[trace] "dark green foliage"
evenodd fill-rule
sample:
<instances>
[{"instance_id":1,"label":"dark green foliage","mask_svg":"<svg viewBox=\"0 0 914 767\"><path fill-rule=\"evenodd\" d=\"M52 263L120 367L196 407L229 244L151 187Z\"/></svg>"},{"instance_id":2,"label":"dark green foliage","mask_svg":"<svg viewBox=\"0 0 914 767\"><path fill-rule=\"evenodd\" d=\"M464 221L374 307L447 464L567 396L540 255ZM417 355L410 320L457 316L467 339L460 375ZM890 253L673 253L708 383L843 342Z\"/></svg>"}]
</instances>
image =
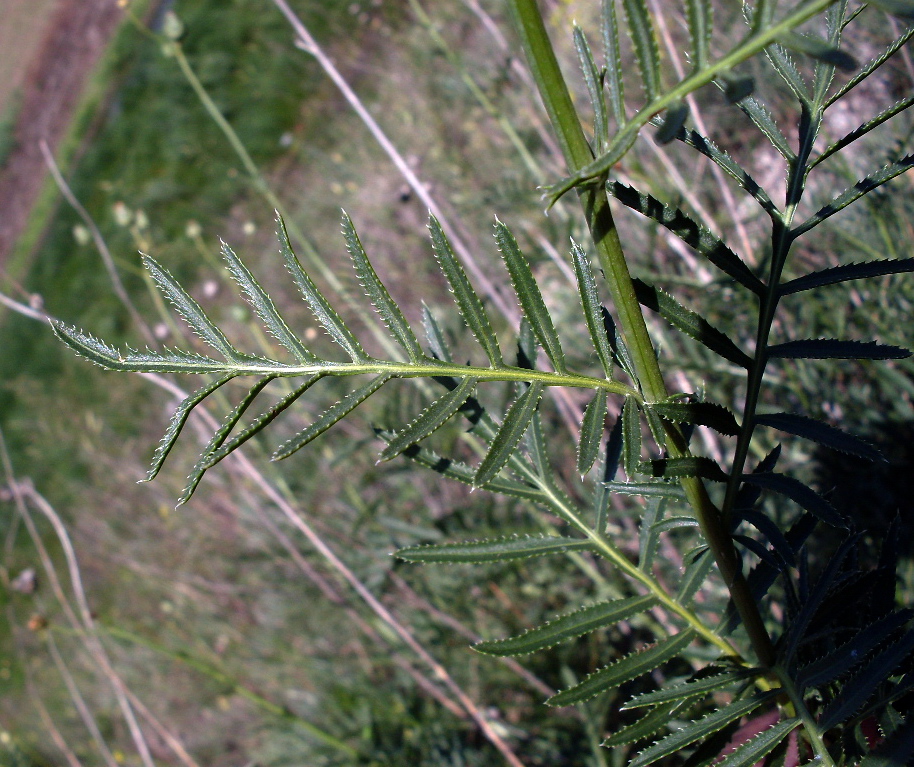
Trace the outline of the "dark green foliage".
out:
<instances>
[{"instance_id":1,"label":"dark green foliage","mask_svg":"<svg viewBox=\"0 0 914 767\"><path fill-rule=\"evenodd\" d=\"M654 17L643 0L605 1L602 12L602 37L609 69L600 70L583 30L575 29L574 42L594 116L594 137L577 169L548 189L553 201L577 186L586 205L609 196L677 237L721 273L708 292L726 289L746 298L745 326L718 330L719 307L705 295L682 296L629 276L604 220L593 242L602 270L599 280L584 249L572 243L571 258L589 348L572 352L557 313L549 308L530 262L507 226L497 220L494 235L524 319L516 332L517 363L507 364L493 322L436 219L429 226L435 259L485 364L460 364L434 314L423 308L427 351L372 265L348 215L342 229L358 280L401 359L374 357L298 261L280 221L280 249L292 278L318 322L349 358L343 362L319 356L291 331L264 290L227 246L223 256L255 315L293 358L291 363L241 352L169 273L150 259L145 264L160 289L218 358L187 351L122 351L59 322L53 329L66 344L95 363L114 370L215 374L219 377L182 402L155 454L149 479L159 471L193 408L234 378L253 376L254 382L203 449L181 501L187 500L208 469L265 428L324 378L356 382L273 453L283 459L310 443L394 379L416 380L424 403L400 422L375 430L386 443L381 460L403 457L446 478L523 501L544 512L544 535L499 535L478 540L405 546L397 555L408 562L465 564L510 563L552 555L567 558L597 582L609 568L619 576L607 598L510 637L476 644L480 652L502 656L542 652L562 644L591 643L623 621L639 639L600 668L568 668L569 686L546 700L552 707L581 704L621 688L623 709L638 715L606 740L608 747L636 744L629 765L644 767L681 753L687 764L786 764L792 748L825 765L907 759L912 747L910 694L914 637L910 612L894 604L897 552L886 545L875 567L860 563L860 534L828 497L781 463L778 445L750 471L749 456L775 430L873 462L882 457L873 445L806 412L758 412L767 408L769 366L789 374L819 360L902 361L911 352L894 344L823 337L782 340L779 300L810 289L912 271L910 258L842 264L784 281L794 245L818 225L908 170L914 160L901 152L798 224L794 218L817 164L904 112L914 99L903 99L817 155L814 150L829 107L854 86L834 87L835 70L857 67L841 38L856 17L843 2L809 1L784 9L764 0L747 9L749 27L724 56L713 58L711 5L701 0L685 2L693 69L682 81L667 86ZM771 226L765 256L751 260L676 205L608 178L649 122L659 143L678 142L720 167L759 208ZM718 80L737 109L786 164L785 194L770 196L737 161L687 125L687 96ZM653 310L689 342L662 349L662 365L678 370L680 348L699 348L744 382L714 401L698 390L670 394L637 304ZM552 442L549 387L588 390L561 413L582 416L573 469L583 476L599 465L593 495L567 487ZM769 74L779 78L795 102L796 125L783 130L765 98L731 73L734 66L764 52ZM630 118L620 71L622 25L628 33L643 97ZM616 540L633 527L612 518L611 494L638 498L637 557ZM248 423L244 414L273 381L303 378ZM444 426L459 420L471 435L440 454L421 442L440 440ZM879 721L887 740L870 755L858 736L869 717ZM522 26L541 89L549 69ZM493 381L509 388L494 407L480 391ZM708 432L709 455L700 455L696 428L736 439L719 441ZM610 283L619 325L600 299L603 280ZM521 22L538 13L536 6L516 0L511 4ZM910 13L907 2L876 3L897 16ZM558 126L577 117L547 104ZM830 541L831 554L809 553L818 540ZM862 69L870 75L889 59L880 55ZM760 727L748 735L739 726L745 716ZM681 680L653 689L666 674L679 674ZM608 410L620 415L606 439ZM795 30L810 18L820 31ZM615 480L620 463L627 481Z\"/></svg>"}]
</instances>

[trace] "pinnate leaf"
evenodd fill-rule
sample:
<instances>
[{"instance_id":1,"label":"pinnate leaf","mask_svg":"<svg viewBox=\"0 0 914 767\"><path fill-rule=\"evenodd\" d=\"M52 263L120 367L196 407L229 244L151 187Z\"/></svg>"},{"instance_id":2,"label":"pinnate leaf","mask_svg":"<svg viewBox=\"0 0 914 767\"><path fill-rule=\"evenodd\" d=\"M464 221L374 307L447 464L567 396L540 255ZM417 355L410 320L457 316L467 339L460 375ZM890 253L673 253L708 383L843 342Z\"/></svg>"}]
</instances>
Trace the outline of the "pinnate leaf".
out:
<instances>
[{"instance_id":1,"label":"pinnate leaf","mask_svg":"<svg viewBox=\"0 0 914 767\"><path fill-rule=\"evenodd\" d=\"M673 233L733 279L757 294L763 293L765 289L763 284L740 258L721 240L677 208L667 205L651 195L641 193L631 187L619 182L610 182L607 186L607 191L626 206L653 220Z\"/></svg>"},{"instance_id":2,"label":"pinnate leaf","mask_svg":"<svg viewBox=\"0 0 914 767\"><path fill-rule=\"evenodd\" d=\"M732 669L717 669L717 673L708 673L696 679L691 679L685 682L668 686L658 690L637 695L622 705L623 710L677 701L684 701L732 686L735 683L751 677L758 673L755 669L734 668Z\"/></svg>"},{"instance_id":3,"label":"pinnate leaf","mask_svg":"<svg viewBox=\"0 0 914 767\"><path fill-rule=\"evenodd\" d=\"M240 352L232 346L220 329L208 318L199 305L172 276L169 271L160 265L151 257L143 255L143 264L160 290L173 305L195 333L224 356L228 360L233 360L240 356Z\"/></svg>"},{"instance_id":4,"label":"pinnate leaf","mask_svg":"<svg viewBox=\"0 0 914 767\"><path fill-rule=\"evenodd\" d=\"M787 295L815 288L852 280L869 278L914 271L914 257L905 259L889 259L858 263L852 263L829 268L808 274L781 285L778 291L780 295Z\"/></svg>"},{"instance_id":5,"label":"pinnate leaf","mask_svg":"<svg viewBox=\"0 0 914 767\"><path fill-rule=\"evenodd\" d=\"M620 40L615 5L615 0L602 0L601 29L606 60L605 75L604 83L607 90L617 129L625 125L627 120L624 103L624 87Z\"/></svg>"},{"instance_id":6,"label":"pinnate leaf","mask_svg":"<svg viewBox=\"0 0 914 767\"><path fill-rule=\"evenodd\" d=\"M636 295L640 303L658 313L672 325L687 335L697 340L709 349L725 359L745 368L751 363L751 358L743 352L724 334L695 312L683 307L671 294L635 278L634 283Z\"/></svg>"},{"instance_id":7,"label":"pinnate leaf","mask_svg":"<svg viewBox=\"0 0 914 767\"><path fill-rule=\"evenodd\" d=\"M577 610L517 636L505 639L479 642L473 646L479 652L500 656L508 656L528 654L612 625L648 610L657 603L653 596L642 596L610 601Z\"/></svg>"},{"instance_id":8,"label":"pinnate leaf","mask_svg":"<svg viewBox=\"0 0 914 767\"><path fill-rule=\"evenodd\" d=\"M577 454L577 470L582 475L590 470L597 458L605 430L605 419L607 410L606 397L604 391L598 391L585 409L581 430L581 434Z\"/></svg>"},{"instance_id":9,"label":"pinnate leaf","mask_svg":"<svg viewBox=\"0 0 914 767\"><path fill-rule=\"evenodd\" d=\"M751 767L758 763L772 751L795 729L803 722L798 718L788 718L768 728L741 745L721 761L714 763L719 767Z\"/></svg>"},{"instance_id":10,"label":"pinnate leaf","mask_svg":"<svg viewBox=\"0 0 914 767\"><path fill-rule=\"evenodd\" d=\"M707 0L687 0L686 5L687 18L691 40L692 52L691 61L694 71L699 71L708 65L709 58L710 42L713 25L713 4Z\"/></svg>"},{"instance_id":11,"label":"pinnate leaf","mask_svg":"<svg viewBox=\"0 0 914 767\"><path fill-rule=\"evenodd\" d=\"M661 64L658 44L653 24L645 0L623 0L623 7L627 18L630 35L632 39L635 56L641 76L647 102L653 101L661 91Z\"/></svg>"},{"instance_id":12,"label":"pinnate leaf","mask_svg":"<svg viewBox=\"0 0 914 767\"><path fill-rule=\"evenodd\" d=\"M676 711L682 707L683 703L679 701L656 706L634 723L615 732L602 742L602 746L609 748L620 746L646 739L665 729Z\"/></svg>"},{"instance_id":13,"label":"pinnate leaf","mask_svg":"<svg viewBox=\"0 0 914 767\"><path fill-rule=\"evenodd\" d=\"M830 729L851 716L862 707L875 691L903 661L909 659L914 648L914 630L910 630L900 639L870 660L854 677L843 684L840 691L822 713L819 724L823 731Z\"/></svg>"},{"instance_id":14,"label":"pinnate leaf","mask_svg":"<svg viewBox=\"0 0 914 767\"><path fill-rule=\"evenodd\" d=\"M815 419L791 413L773 413L755 416L756 423L805 438L835 450L864 458L871 461L885 460L881 453L869 443L842 430Z\"/></svg>"},{"instance_id":15,"label":"pinnate leaf","mask_svg":"<svg viewBox=\"0 0 914 767\"><path fill-rule=\"evenodd\" d=\"M690 628L673 636L662 640L640 651L631 654L591 674L580 683L553 696L546 701L547 705L559 707L583 701L655 669L659 665L679 655L694 639L694 633Z\"/></svg>"},{"instance_id":16,"label":"pinnate leaf","mask_svg":"<svg viewBox=\"0 0 914 767\"><path fill-rule=\"evenodd\" d=\"M365 362L370 359L359 342L302 267L291 246L283 220L278 216L278 235L281 253L284 259L286 267L306 302L317 320L334 341L344 349L353 362Z\"/></svg>"},{"instance_id":17,"label":"pinnate leaf","mask_svg":"<svg viewBox=\"0 0 914 767\"><path fill-rule=\"evenodd\" d=\"M914 610L901 610L892 612L859 631L854 637L823 657L801 668L796 675L797 685L801 688L816 687L830 683L862 662L871 651L914 617Z\"/></svg>"},{"instance_id":18,"label":"pinnate leaf","mask_svg":"<svg viewBox=\"0 0 914 767\"><path fill-rule=\"evenodd\" d=\"M665 482L643 482L639 483L610 481L603 483L606 488L612 492L651 498L668 498L674 500L685 500L686 496L683 489L677 484Z\"/></svg>"},{"instance_id":19,"label":"pinnate leaf","mask_svg":"<svg viewBox=\"0 0 914 767\"><path fill-rule=\"evenodd\" d=\"M175 444L192 410L209 395L233 378L235 374L227 374L199 389L184 399L174 413L162 438L154 453L151 465L145 477L141 482L148 482L155 478Z\"/></svg>"},{"instance_id":20,"label":"pinnate leaf","mask_svg":"<svg viewBox=\"0 0 914 767\"><path fill-rule=\"evenodd\" d=\"M417 339L409 324L396 303L378 277L366 254L350 217L344 211L342 226L347 248L360 283L384 323L398 342L404 349L412 362L418 362L425 356Z\"/></svg>"},{"instance_id":21,"label":"pinnate leaf","mask_svg":"<svg viewBox=\"0 0 914 767\"><path fill-rule=\"evenodd\" d=\"M589 259L581 247L573 242L571 251L573 264L581 298L586 324L593 344L605 375L611 381L613 377L612 364L612 348L607 334L603 316L603 308L597 295L596 284Z\"/></svg>"},{"instance_id":22,"label":"pinnate leaf","mask_svg":"<svg viewBox=\"0 0 914 767\"><path fill-rule=\"evenodd\" d=\"M792 32L788 32L779 36L778 42L786 48L807 55L844 71L853 71L858 65L853 57L833 45L829 41L817 36Z\"/></svg>"},{"instance_id":23,"label":"pinnate leaf","mask_svg":"<svg viewBox=\"0 0 914 767\"><path fill-rule=\"evenodd\" d=\"M538 341L543 348L557 372L565 372L565 361L560 342L553 323L532 273L530 266L509 229L499 220L496 224L495 234L497 243L510 275L512 283L522 308Z\"/></svg>"},{"instance_id":24,"label":"pinnate leaf","mask_svg":"<svg viewBox=\"0 0 914 767\"><path fill-rule=\"evenodd\" d=\"M534 380L512 405L492 441L488 452L479 466L474 479L474 485L481 486L485 484L499 472L509 460L528 427L537 408L543 389L543 383Z\"/></svg>"},{"instance_id":25,"label":"pinnate leaf","mask_svg":"<svg viewBox=\"0 0 914 767\"><path fill-rule=\"evenodd\" d=\"M188 478L188 482L178 502L179 506L187 502L191 497L206 471L210 466L209 460L211 455L222 445L238 422L257 396L271 381L275 380L275 376L264 376L253 385L235 408L227 414L220 426L204 449Z\"/></svg>"},{"instance_id":26,"label":"pinnate leaf","mask_svg":"<svg viewBox=\"0 0 914 767\"><path fill-rule=\"evenodd\" d=\"M229 271L233 278L237 282L255 313L264 325L281 344L301 362L306 364L317 361L317 357L309 351L289 328L277 310L272 300L254 278L251 273L227 244L222 241L221 249Z\"/></svg>"},{"instance_id":27,"label":"pinnate leaf","mask_svg":"<svg viewBox=\"0 0 914 767\"><path fill-rule=\"evenodd\" d=\"M473 334L484 350L493 367L499 367L504 364L498 342L487 313L480 298L473 288L463 268L457 259L437 219L433 215L429 220L429 228L435 257L441 270L449 284L459 311Z\"/></svg>"},{"instance_id":28,"label":"pinnate leaf","mask_svg":"<svg viewBox=\"0 0 914 767\"><path fill-rule=\"evenodd\" d=\"M757 694L745 699L734 701L701 719L691 722L681 729L667 736L638 754L628 767L644 767L670 755L695 742L714 734L729 724L750 713L771 700L777 695L777 690Z\"/></svg>"},{"instance_id":29,"label":"pinnate leaf","mask_svg":"<svg viewBox=\"0 0 914 767\"><path fill-rule=\"evenodd\" d=\"M802 339L776 344L768 348L768 357L775 358L794 359L798 358L809 359L868 359L872 360L901 359L911 356L911 352L900 347L869 342L828 339Z\"/></svg>"},{"instance_id":30,"label":"pinnate leaf","mask_svg":"<svg viewBox=\"0 0 914 767\"><path fill-rule=\"evenodd\" d=\"M647 466L650 474L655 477L673 478L690 477L699 477L712 481L727 482L727 475L716 462L709 458L700 456L689 456L680 458L665 458L651 460Z\"/></svg>"},{"instance_id":31,"label":"pinnate leaf","mask_svg":"<svg viewBox=\"0 0 914 767\"><path fill-rule=\"evenodd\" d=\"M400 431L390 440L380 456L380 461L387 461L401 454L407 447L424 439L446 423L466 402L472 394L478 379L471 377L465 377L458 386L448 392L424 409L416 418Z\"/></svg>"},{"instance_id":32,"label":"pinnate leaf","mask_svg":"<svg viewBox=\"0 0 914 767\"><path fill-rule=\"evenodd\" d=\"M684 126L689 114L689 108L686 102L681 100L677 100L670 105L665 112L659 128L655 136L655 141L660 145L664 145L669 143L675 139Z\"/></svg>"},{"instance_id":33,"label":"pinnate leaf","mask_svg":"<svg viewBox=\"0 0 914 767\"><path fill-rule=\"evenodd\" d=\"M518 560L555 553L593 549L593 545L589 540L564 537L513 537L460 543L427 545L408 547L397 551L396 556L407 561L419 563L437 563L460 564Z\"/></svg>"},{"instance_id":34,"label":"pinnate leaf","mask_svg":"<svg viewBox=\"0 0 914 767\"><path fill-rule=\"evenodd\" d=\"M262 430L287 409L319 380L324 376L320 373L312 376L283 397L271 407L260 415L248 426L217 450L210 452L205 461L205 468L210 468Z\"/></svg>"},{"instance_id":35,"label":"pinnate leaf","mask_svg":"<svg viewBox=\"0 0 914 767\"><path fill-rule=\"evenodd\" d=\"M305 429L281 445L275 452L272 459L279 460L286 458L305 446L330 428L347 415L382 386L391 378L387 373L377 376L368 383L351 392L332 406L324 411Z\"/></svg>"},{"instance_id":36,"label":"pinnate leaf","mask_svg":"<svg viewBox=\"0 0 914 767\"><path fill-rule=\"evenodd\" d=\"M732 412L719 404L708 402L662 402L651 405L651 409L665 419L675 423L684 423L707 426L725 435L735 435L739 433L739 427Z\"/></svg>"},{"instance_id":37,"label":"pinnate leaf","mask_svg":"<svg viewBox=\"0 0 914 767\"><path fill-rule=\"evenodd\" d=\"M626 397L621 414L622 424L623 454L623 464L626 475L630 479L639 471L641 456L641 427L638 406L633 397Z\"/></svg>"},{"instance_id":38,"label":"pinnate leaf","mask_svg":"<svg viewBox=\"0 0 914 767\"><path fill-rule=\"evenodd\" d=\"M816 516L822 521L832 526L842 528L846 526L845 521L830 503L812 489L795 478L785 475L771 472L743 474L743 481L761 488L771 490L785 496Z\"/></svg>"}]
</instances>

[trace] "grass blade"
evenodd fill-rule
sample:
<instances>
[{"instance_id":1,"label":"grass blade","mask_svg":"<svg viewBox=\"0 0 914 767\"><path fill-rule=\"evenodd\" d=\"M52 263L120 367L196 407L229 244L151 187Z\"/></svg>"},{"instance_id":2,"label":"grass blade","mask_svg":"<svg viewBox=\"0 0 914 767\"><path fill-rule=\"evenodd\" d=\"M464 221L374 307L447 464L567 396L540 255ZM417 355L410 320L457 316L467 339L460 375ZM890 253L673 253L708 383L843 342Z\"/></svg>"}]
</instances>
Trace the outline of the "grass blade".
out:
<instances>
[{"instance_id":1,"label":"grass blade","mask_svg":"<svg viewBox=\"0 0 914 767\"><path fill-rule=\"evenodd\" d=\"M604 627L611 626L649 609L657 603L653 596L641 596L605 602L569 613L545 624L516 636L500 640L483 641L473 645L473 649L486 654L501 656L511 656L522 655L549 648L560 643L583 635Z\"/></svg>"},{"instance_id":2,"label":"grass blade","mask_svg":"<svg viewBox=\"0 0 914 767\"><path fill-rule=\"evenodd\" d=\"M380 461L387 461L399 455L411 445L419 442L444 425L464 404L472 394L478 379L466 376L461 383L424 409L417 417L391 439L380 455Z\"/></svg>"},{"instance_id":3,"label":"grass blade","mask_svg":"<svg viewBox=\"0 0 914 767\"><path fill-rule=\"evenodd\" d=\"M418 362L425 357L419 342L402 312L378 277L366 254L350 217L344 211L342 225L348 251L360 283L384 323L398 342L405 350L410 361Z\"/></svg>"},{"instance_id":4,"label":"grass blade","mask_svg":"<svg viewBox=\"0 0 914 767\"><path fill-rule=\"evenodd\" d=\"M502 367L504 364L500 348L487 313L479 296L473 289L465 272L456 257L437 219L433 215L429 220L429 228L435 257L441 270L448 282L461 315L473 334L484 350L493 367Z\"/></svg>"},{"instance_id":5,"label":"grass blade","mask_svg":"<svg viewBox=\"0 0 914 767\"><path fill-rule=\"evenodd\" d=\"M579 474L584 475L591 469L597 458L605 430L605 419L607 411L606 392L598 391L585 409L582 423L581 434L577 452L577 470Z\"/></svg>"},{"instance_id":6,"label":"grass blade","mask_svg":"<svg viewBox=\"0 0 914 767\"><path fill-rule=\"evenodd\" d=\"M261 321L278 341L301 363L306 364L317 362L318 358L308 350L289 328L277 310L272 300L254 278L252 274L225 242L221 242L221 249L230 274L241 288L248 302Z\"/></svg>"},{"instance_id":7,"label":"grass blade","mask_svg":"<svg viewBox=\"0 0 914 767\"><path fill-rule=\"evenodd\" d=\"M322 434L347 415L388 381L391 377L386 374L377 376L365 385L351 392L345 397L319 415L311 425L281 445L273 455L272 460L280 460L286 458Z\"/></svg>"},{"instance_id":8,"label":"grass blade","mask_svg":"<svg viewBox=\"0 0 914 767\"><path fill-rule=\"evenodd\" d=\"M370 359L358 341L317 287L302 267L292 248L282 219L278 216L278 236L281 250L287 269L315 317L332 339L345 350L353 362L366 362Z\"/></svg>"},{"instance_id":9,"label":"grass blade","mask_svg":"<svg viewBox=\"0 0 914 767\"><path fill-rule=\"evenodd\" d=\"M592 548L592 544L589 540L564 537L526 537L493 539L463 543L426 545L409 547L398 550L395 555L399 558L411 562L422 563L468 564L518 560L555 553L586 550Z\"/></svg>"},{"instance_id":10,"label":"grass blade","mask_svg":"<svg viewBox=\"0 0 914 767\"><path fill-rule=\"evenodd\" d=\"M479 466L473 482L475 486L483 486L499 472L509 460L533 417L543 391L543 383L536 381L529 385L511 406L493 439L488 452Z\"/></svg>"},{"instance_id":11,"label":"grass blade","mask_svg":"<svg viewBox=\"0 0 914 767\"><path fill-rule=\"evenodd\" d=\"M611 347L603 319L603 308L597 295L596 284L590 261L586 254L580 246L572 242L571 255L587 327L599 360L607 380L613 380L612 361L613 357Z\"/></svg>"},{"instance_id":12,"label":"grass blade","mask_svg":"<svg viewBox=\"0 0 914 767\"><path fill-rule=\"evenodd\" d=\"M553 323L527 261L510 231L502 222L497 221L495 236L522 308L538 341L548 356L556 372L562 373L566 371L563 351Z\"/></svg>"},{"instance_id":13,"label":"grass blade","mask_svg":"<svg viewBox=\"0 0 914 767\"><path fill-rule=\"evenodd\" d=\"M240 353L228 340L219 328L208 318L199 305L177 282L168 271L149 256L144 255L142 260L145 268L151 275L157 286L195 333L201 337L204 341L218 351L228 360L234 361L241 357Z\"/></svg>"},{"instance_id":14,"label":"grass blade","mask_svg":"<svg viewBox=\"0 0 914 767\"><path fill-rule=\"evenodd\" d=\"M677 656L691 643L695 635L690 628L672 636L662 640L644 649L629 655L591 674L580 683L553 696L546 701L547 705L558 707L569 705L589 699L607 690L614 688L643 674L651 672L663 663Z\"/></svg>"}]
</instances>

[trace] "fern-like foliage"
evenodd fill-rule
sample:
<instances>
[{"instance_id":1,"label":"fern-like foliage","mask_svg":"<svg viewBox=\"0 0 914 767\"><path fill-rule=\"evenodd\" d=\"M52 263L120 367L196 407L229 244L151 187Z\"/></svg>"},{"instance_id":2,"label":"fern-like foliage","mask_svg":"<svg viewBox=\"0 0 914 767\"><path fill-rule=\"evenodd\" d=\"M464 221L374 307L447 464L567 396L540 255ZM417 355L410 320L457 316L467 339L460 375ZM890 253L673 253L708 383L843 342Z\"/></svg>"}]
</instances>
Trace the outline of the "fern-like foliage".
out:
<instances>
[{"instance_id":1,"label":"fern-like foliage","mask_svg":"<svg viewBox=\"0 0 914 767\"><path fill-rule=\"evenodd\" d=\"M913 615L894 604L895 556L887 545L876 570L861 569L854 554L859 539L825 496L779 468L779 446L750 468L750 447L757 429L783 433L871 460L882 459L871 444L810 414L761 410L764 373L788 360L829 359L892 360L910 356L906 349L873 341L780 337L775 333L778 305L792 296L847 281L914 271L914 258L851 263L785 279L793 244L829 218L912 167L914 155L899 154L801 219L797 214L817 166L914 104L905 97L818 153L814 149L829 108L876 71L914 34L908 28L882 53L860 66L842 47L842 36L861 12L914 15L908 0L880 0L853 12L844 0L806 0L781 13L771 0L747 8L747 33L726 55L711 57L712 6L703 0L685 2L693 67L682 81L665 87L654 22L643 0L605 1L601 20L606 66L598 67L582 29L573 35L594 114L592 162L549 189L554 199L575 186L604 189L607 196L671 232L720 273L720 283L750 293L758 302L756 342L750 349L743 333L726 333L670 291L639 279L629 284L635 300L746 380L739 415L693 391L651 398L635 361L654 350L628 348L600 297L600 284L585 249L574 243L571 258L595 370L575 370L528 261L506 224L496 222L495 239L524 318L516 361L505 354L483 301L472 285L437 221L429 224L433 254L479 351L474 364L456 363L434 316L426 309L424 343L376 273L348 216L343 217L343 235L357 278L401 356L385 360L371 355L300 264L279 221L279 244L288 272L316 320L341 350L341 360L320 357L293 332L254 277L226 245L226 265L258 318L289 355L286 361L241 352L165 269L147 257L145 266L182 318L215 353L120 349L58 322L53 331L77 353L112 371L206 374L212 378L179 406L154 456L148 480L160 470L193 409L228 382L246 376L254 381L201 452L180 502L188 500L208 470L262 431L326 377L352 379L351 390L274 450L274 459L286 458L314 440L395 379L422 379L440 392L403 427L379 430L382 461L404 457L447 478L526 501L567 522L567 534L500 538L411 547L397 552L402 559L422 563L482 563L584 553L602 559L624 577L627 594L582 607L516 636L479 642L477 651L498 656L532 653L659 610L667 616L651 644L608 662L546 702L557 707L580 703L691 654L699 641L715 660L665 689L638 693L624 705L637 718L607 738L605 745L632 750L632 766L644 767L686 750L692 765L798 764L809 756L820 764L904 764L914 755L914 712L910 706L914 650ZM608 177L613 167L650 123L659 142L679 141L719 167L764 213L771 225L771 252L764 269L751 268L730 244L678 207ZM783 207L733 158L690 125L684 97L714 81L787 163ZM591 391L582 419L575 468L598 476L589 505L572 499L551 464L539 412L549 387L569 387ZM733 73L734 66L761 52L796 100L796 131L783 132L749 81ZM713 628L696 611L693 600L721 559L748 565L748 577L728 582L733 599ZM476 466L427 448L426 439L455 419L465 419L485 450ZM634 561L606 531L612 494L644 499ZM679 530L697 531L678 583L670 587L656 576L658 553L666 535ZM845 531L843 543L822 572L812 578L808 544L818 524ZM621 75L621 20L627 27L644 94L640 107L630 110ZM689 436L697 426L736 439L730 457L722 462L689 450ZM475 397L478 388L495 381L514 383L516 397L504 413L493 414ZM291 378L293 387L251 419L246 414L272 381ZM800 510L788 523L771 515L765 498L786 498ZM766 608L776 593L783 593L785 619L777 621ZM821 22L822 35L798 34L794 28L812 18ZM614 398L620 415L607 437L608 398ZM835 88L835 69L855 69L852 79ZM874 751L863 730L878 725L881 743ZM793 56L812 57L811 76L802 73ZM760 623L746 626L746 598ZM719 485L714 505L704 483Z\"/></svg>"}]
</instances>

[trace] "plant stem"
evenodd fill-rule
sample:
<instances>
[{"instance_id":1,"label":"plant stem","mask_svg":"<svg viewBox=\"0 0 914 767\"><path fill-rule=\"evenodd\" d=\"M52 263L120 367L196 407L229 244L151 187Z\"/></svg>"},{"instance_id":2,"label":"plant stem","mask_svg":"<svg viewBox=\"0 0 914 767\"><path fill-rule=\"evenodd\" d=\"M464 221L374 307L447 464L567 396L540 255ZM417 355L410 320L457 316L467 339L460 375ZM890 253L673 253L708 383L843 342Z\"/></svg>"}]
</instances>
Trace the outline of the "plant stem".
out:
<instances>
[{"instance_id":1,"label":"plant stem","mask_svg":"<svg viewBox=\"0 0 914 767\"><path fill-rule=\"evenodd\" d=\"M657 402L666 398L668 393L634 289L605 188L605 178L579 189L579 196L603 271L606 277L623 337L630 351L638 384L648 402ZM570 173L574 174L592 162L593 154L582 129L580 119L572 101L535 0L510 0L509 2L529 65L557 137ZM717 508L713 505L701 480L690 476L681 482L745 627L758 660L767 667L774 663L774 648L741 570L741 564ZM682 434L674 425L666 426L667 449L673 458L688 455L688 449Z\"/></svg>"}]
</instances>

